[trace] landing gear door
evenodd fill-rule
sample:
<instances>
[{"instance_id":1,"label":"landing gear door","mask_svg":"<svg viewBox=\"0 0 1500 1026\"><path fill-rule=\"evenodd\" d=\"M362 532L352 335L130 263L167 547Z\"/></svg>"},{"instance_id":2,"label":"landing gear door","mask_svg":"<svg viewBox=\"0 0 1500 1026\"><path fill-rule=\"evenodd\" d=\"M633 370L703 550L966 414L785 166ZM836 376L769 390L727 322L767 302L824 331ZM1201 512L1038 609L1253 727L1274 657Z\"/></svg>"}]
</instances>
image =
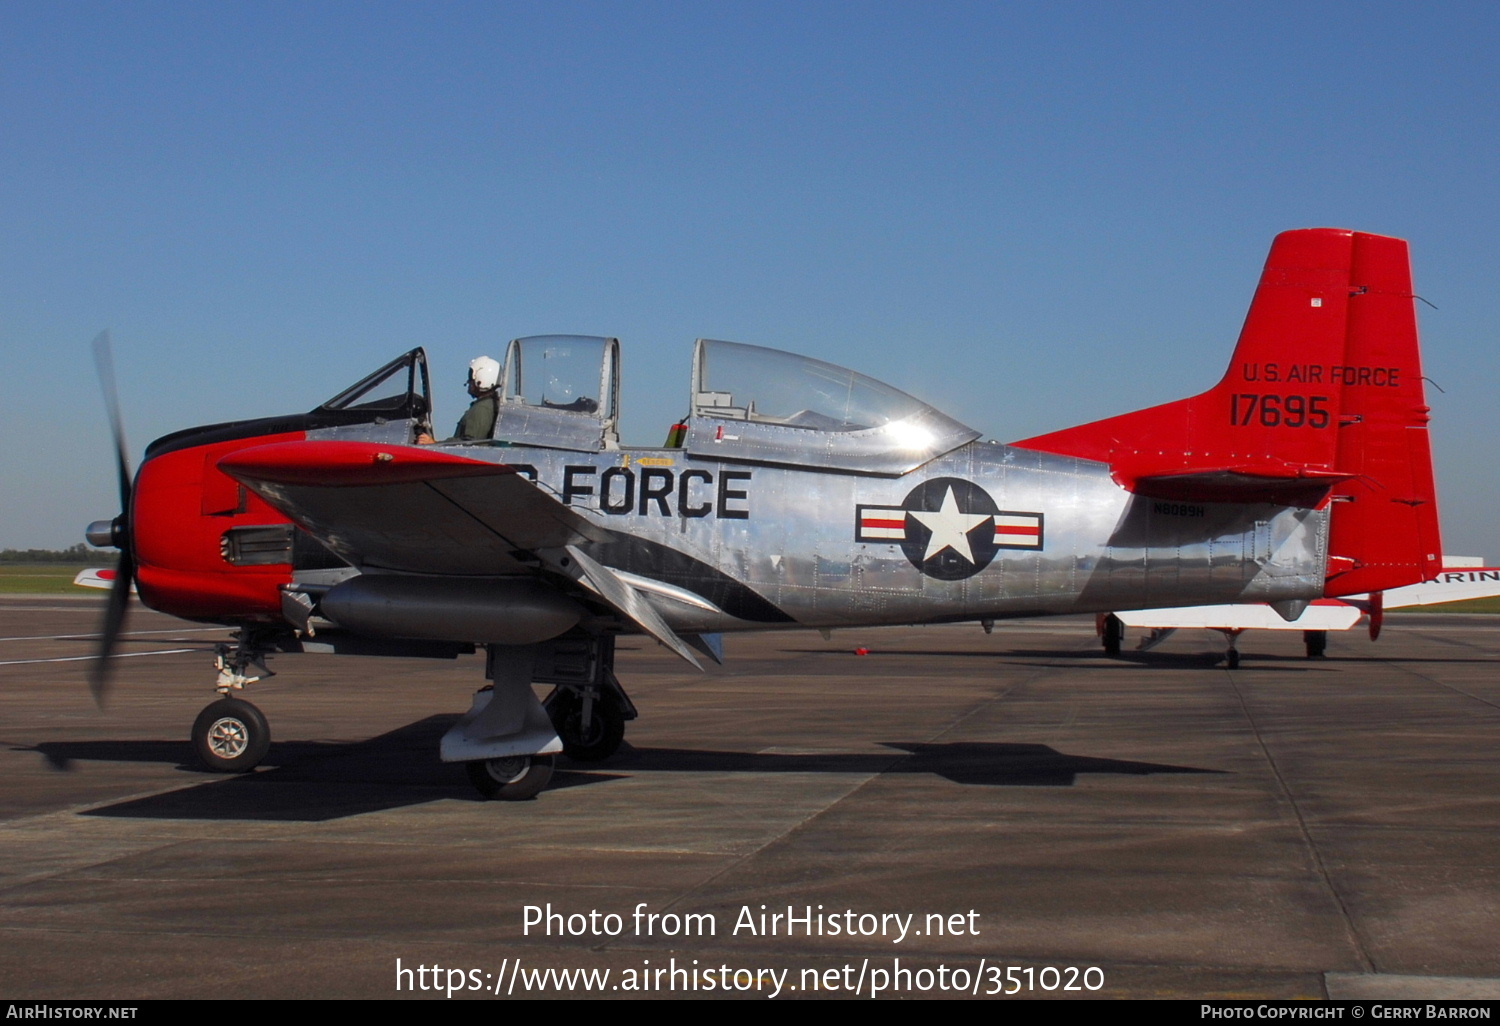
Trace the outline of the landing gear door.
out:
<instances>
[{"instance_id":1,"label":"landing gear door","mask_svg":"<svg viewBox=\"0 0 1500 1026\"><path fill-rule=\"evenodd\" d=\"M596 451L618 448L619 342L614 338L562 335L517 338L508 345L494 437L501 441L524 440L525 444L579 451Z\"/></svg>"},{"instance_id":2,"label":"landing gear door","mask_svg":"<svg viewBox=\"0 0 1500 1026\"><path fill-rule=\"evenodd\" d=\"M421 434L431 434L431 391L425 349L418 347L389 362L348 387L312 412L318 419L337 426L332 429L339 437L413 441Z\"/></svg>"}]
</instances>

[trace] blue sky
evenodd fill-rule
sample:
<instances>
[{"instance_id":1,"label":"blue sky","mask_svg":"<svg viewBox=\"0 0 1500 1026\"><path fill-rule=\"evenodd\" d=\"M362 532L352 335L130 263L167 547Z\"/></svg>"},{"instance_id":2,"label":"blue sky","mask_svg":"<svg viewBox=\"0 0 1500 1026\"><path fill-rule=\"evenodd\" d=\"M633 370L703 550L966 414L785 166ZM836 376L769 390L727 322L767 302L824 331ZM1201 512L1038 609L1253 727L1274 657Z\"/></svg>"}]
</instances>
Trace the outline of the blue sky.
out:
<instances>
[{"instance_id":1,"label":"blue sky","mask_svg":"<svg viewBox=\"0 0 1500 1026\"><path fill-rule=\"evenodd\" d=\"M1495 472L1500 198L1500 7L1492 3L590 3L7 3L0 7L0 386L0 547L65 546L116 509L109 444L87 344L102 327L112 329L132 450L180 426L309 408L391 356L420 343L433 358L441 425L458 419L466 361L516 336L564 331L621 337L626 441L654 445L685 406L691 340L700 335L793 349L868 372L923 397L994 438L1013 439L1198 392L1222 373L1272 235L1286 228L1331 224L1411 239L1423 335L1431 397L1447 551L1500 558Z\"/></svg>"}]
</instances>

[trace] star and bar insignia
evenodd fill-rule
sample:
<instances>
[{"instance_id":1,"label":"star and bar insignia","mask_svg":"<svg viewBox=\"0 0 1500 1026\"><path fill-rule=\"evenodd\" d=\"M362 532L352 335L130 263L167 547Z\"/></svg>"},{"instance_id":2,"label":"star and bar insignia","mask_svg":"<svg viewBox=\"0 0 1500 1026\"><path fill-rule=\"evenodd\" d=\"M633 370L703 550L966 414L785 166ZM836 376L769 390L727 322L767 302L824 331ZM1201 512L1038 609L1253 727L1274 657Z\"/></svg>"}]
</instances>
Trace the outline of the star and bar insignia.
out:
<instances>
[{"instance_id":1,"label":"star and bar insignia","mask_svg":"<svg viewBox=\"0 0 1500 1026\"><path fill-rule=\"evenodd\" d=\"M1043 513L1000 510L990 495L976 484L956 478L936 478L918 485L899 506L861 504L856 507L856 541L899 544L912 564L927 575L950 581L972 576L988 565L1000 549L1042 550L1043 544Z\"/></svg>"}]
</instances>

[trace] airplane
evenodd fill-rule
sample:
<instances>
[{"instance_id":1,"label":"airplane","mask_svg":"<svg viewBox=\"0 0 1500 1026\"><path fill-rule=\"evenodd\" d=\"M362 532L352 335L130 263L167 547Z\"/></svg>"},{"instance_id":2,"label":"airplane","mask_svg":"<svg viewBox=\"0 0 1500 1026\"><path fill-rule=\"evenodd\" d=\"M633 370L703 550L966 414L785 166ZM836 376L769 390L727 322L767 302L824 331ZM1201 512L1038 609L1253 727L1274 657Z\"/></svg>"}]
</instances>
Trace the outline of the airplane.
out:
<instances>
[{"instance_id":1,"label":"airplane","mask_svg":"<svg viewBox=\"0 0 1500 1026\"><path fill-rule=\"evenodd\" d=\"M191 732L198 757L212 771L249 771L268 751L267 720L240 692L264 674L271 653L308 652L447 657L484 649L486 684L440 743L440 759L461 764L486 798L527 800L547 786L557 752L582 760L607 759L638 712L613 670L617 635L647 635L693 665L722 657L722 634L737 631L944 623L1217 603L1264 603L1290 621L1318 599L1394 589L1437 572L1441 550L1407 242L1338 228L1289 230L1275 238L1227 372L1215 387L1189 398L1002 445L919 400L869 376L802 355L705 338L694 343L689 412L657 449L619 445L619 340L610 337L536 336L510 342L497 386L491 439L415 445L432 427L426 354L413 348L307 413L191 428L155 440L131 477L106 334L95 343L117 450L122 515L89 526L88 541L121 549L91 684L102 702L131 584L149 608L236 629L216 657L218 698L200 713Z\"/></svg>"},{"instance_id":2,"label":"airplane","mask_svg":"<svg viewBox=\"0 0 1500 1026\"><path fill-rule=\"evenodd\" d=\"M1150 630L1138 643L1137 651L1150 651L1181 628L1212 629L1223 633L1229 645L1224 658L1229 669L1237 668L1241 660L1236 641L1245 630L1302 630L1307 658L1320 658L1326 654L1327 632L1349 630L1366 618L1371 641L1377 640L1383 627L1383 612L1500 596L1500 567L1486 567L1478 557L1443 557L1443 569L1426 581L1382 592L1314 600L1301 615L1288 623L1263 605L1219 605L1126 611L1099 615L1095 625L1107 655L1119 655L1126 627Z\"/></svg>"}]
</instances>

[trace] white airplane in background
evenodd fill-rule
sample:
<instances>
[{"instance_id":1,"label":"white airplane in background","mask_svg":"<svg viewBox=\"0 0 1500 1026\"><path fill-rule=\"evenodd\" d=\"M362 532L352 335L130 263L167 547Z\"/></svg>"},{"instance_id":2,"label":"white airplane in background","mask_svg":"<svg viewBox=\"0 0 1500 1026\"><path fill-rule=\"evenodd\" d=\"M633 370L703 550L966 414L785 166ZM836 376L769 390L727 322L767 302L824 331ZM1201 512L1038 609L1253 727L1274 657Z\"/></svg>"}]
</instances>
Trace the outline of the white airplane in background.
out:
<instances>
[{"instance_id":1,"label":"white airplane in background","mask_svg":"<svg viewBox=\"0 0 1500 1026\"><path fill-rule=\"evenodd\" d=\"M1228 640L1226 663L1230 669L1239 666L1239 653L1236 646L1238 635L1247 630L1301 630L1309 659L1325 655L1328 630L1350 630L1367 614L1371 639L1379 638L1385 611L1500 596L1500 567L1486 567L1481 557L1444 556L1444 569L1427 581L1371 594L1314 600L1296 620L1286 621L1268 605L1215 605L1139 610L1100 615L1097 627L1107 654L1116 655L1121 651L1126 626L1151 631L1138 643L1137 651L1149 651L1181 628L1220 630Z\"/></svg>"},{"instance_id":2,"label":"white airplane in background","mask_svg":"<svg viewBox=\"0 0 1500 1026\"><path fill-rule=\"evenodd\" d=\"M79 571L72 582L75 586L107 590L115 588L115 581L118 575L114 568L87 568ZM135 590L132 583L130 590L133 594Z\"/></svg>"}]
</instances>

